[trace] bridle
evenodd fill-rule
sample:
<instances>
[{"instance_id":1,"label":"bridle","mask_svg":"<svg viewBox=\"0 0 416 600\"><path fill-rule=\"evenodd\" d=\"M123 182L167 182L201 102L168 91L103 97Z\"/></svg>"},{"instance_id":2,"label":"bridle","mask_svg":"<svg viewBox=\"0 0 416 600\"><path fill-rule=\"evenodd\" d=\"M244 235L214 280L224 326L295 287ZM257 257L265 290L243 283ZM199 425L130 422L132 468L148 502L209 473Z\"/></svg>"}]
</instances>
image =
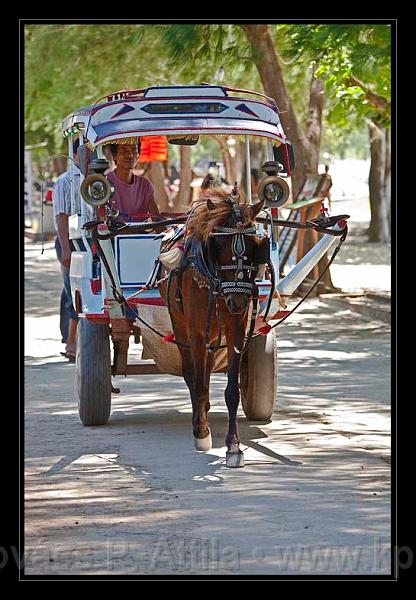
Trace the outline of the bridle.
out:
<instances>
[{"instance_id":1,"label":"bridle","mask_svg":"<svg viewBox=\"0 0 416 600\"><path fill-rule=\"evenodd\" d=\"M253 226L242 229L219 227L214 228L212 236L233 236L231 244L232 259L233 263L226 265L215 264L215 274L219 282L220 291L221 295L232 293L242 293L252 296L254 285L254 277L258 271L258 265L250 265L246 264L247 258L245 254L246 250L245 236L248 235L256 234L256 227ZM221 276L221 271L235 270L235 276L233 281L224 281Z\"/></svg>"}]
</instances>

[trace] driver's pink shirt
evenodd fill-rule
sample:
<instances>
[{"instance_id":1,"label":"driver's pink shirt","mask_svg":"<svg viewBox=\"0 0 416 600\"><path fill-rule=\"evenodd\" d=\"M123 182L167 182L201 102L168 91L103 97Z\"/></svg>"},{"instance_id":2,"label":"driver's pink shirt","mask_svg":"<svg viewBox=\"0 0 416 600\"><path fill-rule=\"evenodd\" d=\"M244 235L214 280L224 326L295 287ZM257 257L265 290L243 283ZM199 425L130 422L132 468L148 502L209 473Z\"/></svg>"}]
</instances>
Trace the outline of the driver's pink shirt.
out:
<instances>
[{"instance_id":1,"label":"driver's pink shirt","mask_svg":"<svg viewBox=\"0 0 416 600\"><path fill-rule=\"evenodd\" d=\"M154 199L154 188L151 182L143 177L133 174L133 184L126 184L117 177L115 169L106 175L107 179L113 184L115 191L109 203L115 202L115 206L120 212L120 217L128 217L135 214L148 212L148 204L151 199Z\"/></svg>"}]
</instances>

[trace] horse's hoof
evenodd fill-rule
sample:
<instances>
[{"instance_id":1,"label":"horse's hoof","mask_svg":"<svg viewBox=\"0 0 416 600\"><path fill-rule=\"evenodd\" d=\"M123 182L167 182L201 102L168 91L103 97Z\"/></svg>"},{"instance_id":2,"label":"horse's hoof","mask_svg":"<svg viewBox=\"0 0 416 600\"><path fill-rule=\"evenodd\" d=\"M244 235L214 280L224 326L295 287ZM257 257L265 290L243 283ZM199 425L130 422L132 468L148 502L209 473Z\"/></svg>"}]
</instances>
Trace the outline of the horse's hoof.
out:
<instances>
[{"instance_id":1,"label":"horse's hoof","mask_svg":"<svg viewBox=\"0 0 416 600\"><path fill-rule=\"evenodd\" d=\"M240 450L236 451L238 452L226 452L226 466L230 468L235 468L244 467L245 464L244 459L244 453Z\"/></svg>"},{"instance_id":2,"label":"horse's hoof","mask_svg":"<svg viewBox=\"0 0 416 600\"><path fill-rule=\"evenodd\" d=\"M212 447L212 439L210 429L209 432L207 436L203 438L198 438L194 437L194 443L196 450L201 451L207 451L211 449Z\"/></svg>"}]
</instances>

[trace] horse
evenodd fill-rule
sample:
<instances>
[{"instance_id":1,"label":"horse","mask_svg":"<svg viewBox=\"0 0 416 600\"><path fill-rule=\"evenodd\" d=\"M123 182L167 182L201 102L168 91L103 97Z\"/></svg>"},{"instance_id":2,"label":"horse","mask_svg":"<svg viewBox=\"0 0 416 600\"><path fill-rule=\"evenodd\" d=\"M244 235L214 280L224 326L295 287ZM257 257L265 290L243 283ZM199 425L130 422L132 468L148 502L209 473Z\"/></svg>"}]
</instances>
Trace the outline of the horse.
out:
<instances>
[{"instance_id":1,"label":"horse","mask_svg":"<svg viewBox=\"0 0 416 600\"><path fill-rule=\"evenodd\" d=\"M192 407L192 423L195 448L199 451L209 451L213 444L208 420L209 402L209 385L215 353L225 336L228 362L225 400L228 411L228 430L225 440L226 448L226 465L231 468L244 466L244 455L241 450L237 417L237 411L240 399L239 384L240 360L254 329L254 322L257 311L257 289L255 278L260 264L268 262L269 240L267 236L260 237L256 231L255 220L263 205L263 201L250 205L242 203L236 189L230 194L219 188L210 188L191 210L185 228L185 240L182 245L183 257L179 267L170 271L168 280L160 284L160 291L168 307L173 329L172 341L177 344L182 360L182 374L190 392ZM249 307L252 301L250 332L246 335Z\"/></svg>"}]
</instances>

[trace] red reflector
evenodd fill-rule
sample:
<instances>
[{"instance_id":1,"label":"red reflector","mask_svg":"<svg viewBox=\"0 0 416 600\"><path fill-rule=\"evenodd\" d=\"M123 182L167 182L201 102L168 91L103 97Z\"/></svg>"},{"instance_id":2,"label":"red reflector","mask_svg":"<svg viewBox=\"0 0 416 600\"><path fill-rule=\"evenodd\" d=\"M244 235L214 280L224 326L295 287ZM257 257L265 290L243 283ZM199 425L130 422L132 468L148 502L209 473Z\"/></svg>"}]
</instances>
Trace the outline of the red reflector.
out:
<instances>
[{"instance_id":1,"label":"red reflector","mask_svg":"<svg viewBox=\"0 0 416 600\"><path fill-rule=\"evenodd\" d=\"M162 342L165 343L173 342L175 338L175 334L173 332L162 337Z\"/></svg>"},{"instance_id":2,"label":"red reflector","mask_svg":"<svg viewBox=\"0 0 416 600\"><path fill-rule=\"evenodd\" d=\"M337 225L340 229L344 229L347 224L347 223L344 219L340 219L337 223Z\"/></svg>"},{"instance_id":3,"label":"red reflector","mask_svg":"<svg viewBox=\"0 0 416 600\"><path fill-rule=\"evenodd\" d=\"M102 286L101 283L101 279L99 278L95 279L91 279L90 281L91 289L94 294L98 294L101 293Z\"/></svg>"}]
</instances>

